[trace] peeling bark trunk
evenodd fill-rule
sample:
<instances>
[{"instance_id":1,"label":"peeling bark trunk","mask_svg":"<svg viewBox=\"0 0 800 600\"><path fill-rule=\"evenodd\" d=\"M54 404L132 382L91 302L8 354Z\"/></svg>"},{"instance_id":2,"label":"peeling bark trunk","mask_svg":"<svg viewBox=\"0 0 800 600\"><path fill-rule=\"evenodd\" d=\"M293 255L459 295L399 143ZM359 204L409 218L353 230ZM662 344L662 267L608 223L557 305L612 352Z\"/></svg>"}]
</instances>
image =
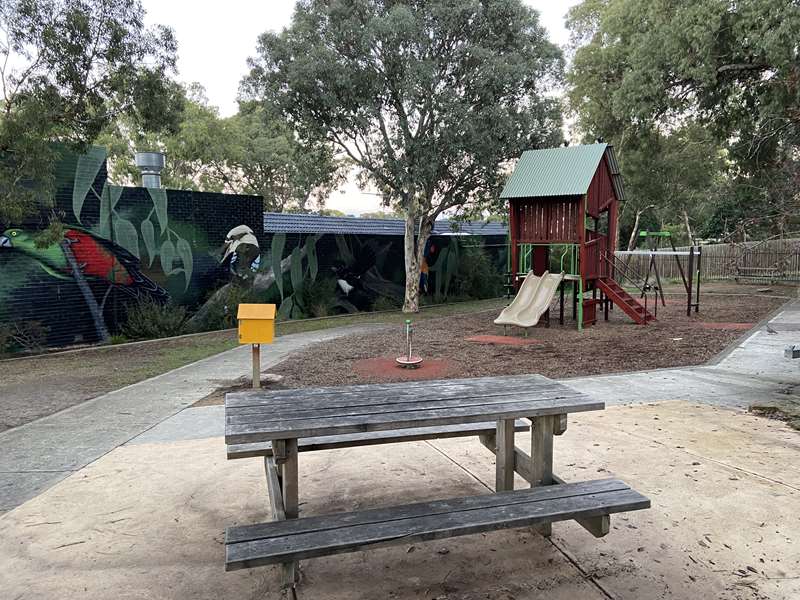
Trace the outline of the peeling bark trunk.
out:
<instances>
[{"instance_id":1,"label":"peeling bark trunk","mask_svg":"<svg viewBox=\"0 0 800 600\"><path fill-rule=\"evenodd\" d=\"M419 299L421 268L426 244L430 236L432 225L429 221L427 216L422 216L418 233L416 229L415 222L418 215L416 201L412 201L412 205L406 214L404 240L405 278L405 293L402 311L406 313L415 313L419 311Z\"/></svg>"}]
</instances>

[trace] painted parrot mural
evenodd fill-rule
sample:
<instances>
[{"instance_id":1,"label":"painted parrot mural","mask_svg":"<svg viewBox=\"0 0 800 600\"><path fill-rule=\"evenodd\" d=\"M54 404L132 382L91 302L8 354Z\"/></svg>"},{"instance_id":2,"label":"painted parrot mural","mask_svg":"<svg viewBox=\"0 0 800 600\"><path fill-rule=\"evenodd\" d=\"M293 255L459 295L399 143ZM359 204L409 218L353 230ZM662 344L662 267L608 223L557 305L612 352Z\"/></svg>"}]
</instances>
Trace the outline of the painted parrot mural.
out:
<instances>
[{"instance_id":1,"label":"painted parrot mural","mask_svg":"<svg viewBox=\"0 0 800 600\"><path fill-rule=\"evenodd\" d=\"M148 297L164 303L169 297L166 291L141 272L139 259L120 246L77 227L67 228L61 241L45 247L38 247L32 233L24 229L14 228L6 230L0 237L0 251L10 251L21 252L34 260L47 274L62 280L75 280L92 315L99 337L104 340L110 337L103 318L104 304L112 289L118 290L134 300ZM109 285L99 306L88 282L104 282Z\"/></svg>"},{"instance_id":2,"label":"painted parrot mural","mask_svg":"<svg viewBox=\"0 0 800 600\"><path fill-rule=\"evenodd\" d=\"M140 298L146 295L156 300L163 301L169 300L166 291L142 273L139 259L117 244L79 228L71 227L65 231L62 243L58 243L42 248L37 247L32 233L22 229L8 229L0 237L0 249L20 251L37 260L44 271L53 276L62 279L74 278L75 274L70 264L68 249L76 261L82 276L104 280L132 298Z\"/></svg>"}]
</instances>

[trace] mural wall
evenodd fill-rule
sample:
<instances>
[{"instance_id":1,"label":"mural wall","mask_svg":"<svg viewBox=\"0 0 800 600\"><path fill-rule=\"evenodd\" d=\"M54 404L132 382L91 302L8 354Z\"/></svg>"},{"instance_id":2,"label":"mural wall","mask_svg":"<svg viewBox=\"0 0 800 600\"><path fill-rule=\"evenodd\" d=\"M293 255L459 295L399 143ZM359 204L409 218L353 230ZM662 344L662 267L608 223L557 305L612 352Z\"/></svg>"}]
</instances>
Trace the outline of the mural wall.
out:
<instances>
[{"instance_id":1,"label":"mural wall","mask_svg":"<svg viewBox=\"0 0 800 600\"><path fill-rule=\"evenodd\" d=\"M319 234L264 234L261 197L252 196L115 186L107 181L105 149L93 148L86 155L65 157L57 169L56 210L65 227L62 238L43 248L37 241L37 234L44 221L0 225L0 353L51 346L104 342L121 333L138 338L235 326L235 315L238 302L275 302L280 319L316 317L367 310L386 310L402 305L404 278L402 237ZM426 250L422 287L429 302L500 295L506 259L504 239L491 240L479 237L432 237ZM168 328L131 334L127 324L133 310L155 306L154 316L175 321Z\"/></svg>"},{"instance_id":2,"label":"mural wall","mask_svg":"<svg viewBox=\"0 0 800 600\"><path fill-rule=\"evenodd\" d=\"M107 182L104 148L92 148L86 155L65 157L57 169L56 210L66 226L62 239L44 248L35 243L38 223L10 224L0 234L0 332L0 344L11 335L21 339L38 337L49 346L103 341L119 330L129 304L146 298L193 307L203 302L208 290L223 284L230 277L220 254L227 232L241 223L257 227L262 223L261 197L114 186Z\"/></svg>"}]
</instances>

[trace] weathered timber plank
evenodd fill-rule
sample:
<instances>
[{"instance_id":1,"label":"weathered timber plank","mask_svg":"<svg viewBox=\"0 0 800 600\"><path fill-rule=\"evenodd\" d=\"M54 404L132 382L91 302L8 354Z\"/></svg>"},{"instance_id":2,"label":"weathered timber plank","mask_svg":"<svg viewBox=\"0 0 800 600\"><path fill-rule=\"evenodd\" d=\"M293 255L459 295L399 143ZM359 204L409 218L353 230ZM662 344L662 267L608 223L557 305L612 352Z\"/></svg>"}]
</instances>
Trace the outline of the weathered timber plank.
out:
<instances>
[{"instance_id":1,"label":"weathered timber plank","mask_svg":"<svg viewBox=\"0 0 800 600\"><path fill-rule=\"evenodd\" d=\"M608 534L610 530L610 515L606 514L595 517L576 518L575 521L582 527L596 538L601 538ZM566 482L558 476L553 473L553 483L559 485L566 485Z\"/></svg>"},{"instance_id":2,"label":"weathered timber plank","mask_svg":"<svg viewBox=\"0 0 800 600\"><path fill-rule=\"evenodd\" d=\"M518 503L547 502L553 499L623 491L632 489L626 483L617 479L603 479L537 488L529 488L513 491L431 501L406 505L402 507L405 518L442 515L459 510L479 510L487 507L512 505ZM331 528L380 523L397 518L397 507L385 507L346 513L312 516L296 520L229 527L226 532L226 544L290 535L299 531L315 531Z\"/></svg>"},{"instance_id":3,"label":"weathered timber plank","mask_svg":"<svg viewBox=\"0 0 800 600\"><path fill-rule=\"evenodd\" d=\"M496 431L496 481L495 490L498 491L514 490L514 420L501 420L497 422Z\"/></svg>"},{"instance_id":4,"label":"weathered timber plank","mask_svg":"<svg viewBox=\"0 0 800 600\"><path fill-rule=\"evenodd\" d=\"M496 423L472 423L430 427L423 427L329 436L306 438L299 438L298 443L300 452L324 450L340 448L446 438L476 436L488 433L494 434ZM267 441L247 444L236 444L227 446L227 459L233 459L272 455L272 442ZM529 430L530 426L526 420L519 419L515 420L515 430L520 432Z\"/></svg>"},{"instance_id":5,"label":"weathered timber plank","mask_svg":"<svg viewBox=\"0 0 800 600\"><path fill-rule=\"evenodd\" d=\"M338 417L395 413L399 414L419 411L476 406L502 406L510 403L560 400L567 403L588 398L583 394L574 391L570 393L555 393L539 396L521 392L504 396L489 397L461 398L442 400L432 400L425 402L402 403L368 406L321 408L306 410L299 408L295 410L271 410L267 408L254 413L250 412L242 413L236 409L226 409L226 423L231 424L257 423L265 420L285 422L332 417Z\"/></svg>"},{"instance_id":6,"label":"weathered timber plank","mask_svg":"<svg viewBox=\"0 0 800 600\"><path fill-rule=\"evenodd\" d=\"M546 502L533 502L487 507L480 510L457 511L441 515L410 518L404 515L403 507L398 507L394 519L382 523L331 528L226 545L226 569L231 570L281 562L357 551L368 548L438 539L509 528L530 526L583 517L590 517L610 513L649 508L649 501L632 489L620 491L552 499Z\"/></svg>"},{"instance_id":7,"label":"weathered timber plank","mask_svg":"<svg viewBox=\"0 0 800 600\"><path fill-rule=\"evenodd\" d=\"M599 517L585 518L575 518L576 522L594 536L598 538L606 535L610 529L610 515L604 515ZM530 483L533 481L533 469L531 457L519 448L515 446L514 451L514 470L524 479ZM487 447L490 451L494 452L496 445L494 441L494 434L490 435L483 435L479 438L482 444ZM552 475L553 484L563 484L566 482L555 474Z\"/></svg>"},{"instance_id":8,"label":"weathered timber plank","mask_svg":"<svg viewBox=\"0 0 800 600\"><path fill-rule=\"evenodd\" d=\"M415 396L429 392L436 393L437 389L446 388L457 389L462 386L467 389L481 389L490 390L494 388L519 384L555 383L542 375L525 375L416 381L381 384L362 384L347 386L333 386L266 391L247 391L226 393L226 403L232 406L241 405L248 405L254 400L267 397L273 402L280 400L291 402L315 396L329 397L335 395L346 397L372 396L376 393L387 392Z\"/></svg>"},{"instance_id":9,"label":"weathered timber plank","mask_svg":"<svg viewBox=\"0 0 800 600\"><path fill-rule=\"evenodd\" d=\"M563 435L566 431L568 426L568 414L560 414L555 422L553 434L557 436Z\"/></svg>"},{"instance_id":10,"label":"weathered timber plank","mask_svg":"<svg viewBox=\"0 0 800 600\"><path fill-rule=\"evenodd\" d=\"M533 418L531 431L532 443L531 452L532 474L531 487L552 485L553 463L553 433L558 415L546 415ZM537 529L543 536L550 536L552 532L551 522L543 522Z\"/></svg>"},{"instance_id":11,"label":"weathered timber plank","mask_svg":"<svg viewBox=\"0 0 800 600\"><path fill-rule=\"evenodd\" d=\"M298 483L299 479L298 464L298 445L296 439L285 439L287 457L282 466L282 485L284 509L287 519L296 519L299 515L299 502Z\"/></svg>"},{"instance_id":12,"label":"weathered timber plank","mask_svg":"<svg viewBox=\"0 0 800 600\"><path fill-rule=\"evenodd\" d=\"M417 396L405 395L376 395L369 398L351 399L334 396L327 397L299 398L293 403L282 402L272 403L266 401L258 405L238 406L226 406L226 413L244 414L309 412L322 409L351 408L359 407L366 410L384 406L410 406L432 402L461 400L466 401L480 399L501 401L508 396L524 396L531 399L573 395L583 393L559 384L545 386L514 386L503 389L480 391L463 390L459 391L447 390L439 394L429 394Z\"/></svg>"},{"instance_id":13,"label":"weathered timber plank","mask_svg":"<svg viewBox=\"0 0 800 600\"><path fill-rule=\"evenodd\" d=\"M484 421L538 416L603 409L605 404L584 396L568 400L529 401L497 405L487 405L367 415L349 416L336 418L310 419L299 421L278 422L266 420L260 423L240 424L226 424L226 444L234 444L263 441L274 439L311 437L361 432L463 423L476 423Z\"/></svg>"},{"instance_id":14,"label":"weathered timber plank","mask_svg":"<svg viewBox=\"0 0 800 600\"><path fill-rule=\"evenodd\" d=\"M278 468L272 455L264 458L266 479L272 514L274 521L285 520L286 516L284 509L283 498L283 494L278 476Z\"/></svg>"}]
</instances>

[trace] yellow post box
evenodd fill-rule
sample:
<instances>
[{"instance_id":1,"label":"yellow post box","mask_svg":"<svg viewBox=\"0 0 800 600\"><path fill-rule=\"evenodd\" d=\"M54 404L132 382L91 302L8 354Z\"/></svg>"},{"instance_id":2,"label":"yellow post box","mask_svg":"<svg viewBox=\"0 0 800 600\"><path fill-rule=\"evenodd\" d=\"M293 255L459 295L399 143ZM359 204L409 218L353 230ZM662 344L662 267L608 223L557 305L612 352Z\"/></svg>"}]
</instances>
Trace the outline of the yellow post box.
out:
<instances>
[{"instance_id":1,"label":"yellow post box","mask_svg":"<svg viewBox=\"0 0 800 600\"><path fill-rule=\"evenodd\" d=\"M268 344L273 343L276 308L274 304L239 304L237 317L238 321L239 340L241 344Z\"/></svg>"},{"instance_id":2,"label":"yellow post box","mask_svg":"<svg viewBox=\"0 0 800 600\"><path fill-rule=\"evenodd\" d=\"M274 328L276 308L274 304L240 304L237 312L239 340L241 344L252 344L253 379L252 384L254 388L259 388L261 383L260 368L260 344L269 344L273 342L274 336Z\"/></svg>"}]
</instances>

